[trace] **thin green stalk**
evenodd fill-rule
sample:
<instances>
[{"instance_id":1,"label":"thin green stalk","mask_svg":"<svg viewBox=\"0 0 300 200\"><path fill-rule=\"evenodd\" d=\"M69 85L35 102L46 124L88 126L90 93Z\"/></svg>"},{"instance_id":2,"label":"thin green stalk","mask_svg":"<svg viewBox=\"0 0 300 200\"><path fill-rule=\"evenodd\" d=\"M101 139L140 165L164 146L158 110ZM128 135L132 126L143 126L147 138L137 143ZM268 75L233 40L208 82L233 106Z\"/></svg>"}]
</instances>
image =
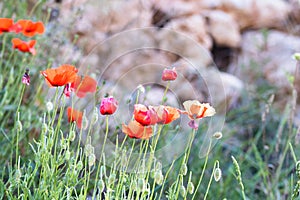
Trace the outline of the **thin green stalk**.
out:
<instances>
[{"instance_id":1,"label":"thin green stalk","mask_svg":"<svg viewBox=\"0 0 300 200\"><path fill-rule=\"evenodd\" d=\"M212 142L211 138L210 141L208 149L206 155L204 164L202 172L199 180L196 187L195 191L193 195L192 200L194 199L199 188L203 178L205 170L206 170L207 163L208 161L208 157L210 150Z\"/></svg>"},{"instance_id":2,"label":"thin green stalk","mask_svg":"<svg viewBox=\"0 0 300 200\"><path fill-rule=\"evenodd\" d=\"M106 125L105 136L101 152L99 160L97 169L96 174L94 189L93 193L93 197L92 199L96 198L95 197L96 191L96 187L98 179L99 174L102 161L100 160L102 160L102 156L104 151L104 149L108 135L109 125L109 115L107 115L106 118Z\"/></svg>"},{"instance_id":3,"label":"thin green stalk","mask_svg":"<svg viewBox=\"0 0 300 200\"><path fill-rule=\"evenodd\" d=\"M168 81L167 84L166 88L165 88L163 96L161 101L163 102L161 104L163 105L165 102L165 98L168 91L170 85L170 81Z\"/></svg>"},{"instance_id":4,"label":"thin green stalk","mask_svg":"<svg viewBox=\"0 0 300 200\"><path fill-rule=\"evenodd\" d=\"M175 162L175 159L173 160L171 165L166 173L166 175L165 175L163 183L161 189L160 194L158 199L161 199L165 184L166 181L171 170L172 169Z\"/></svg>"},{"instance_id":5,"label":"thin green stalk","mask_svg":"<svg viewBox=\"0 0 300 200\"><path fill-rule=\"evenodd\" d=\"M208 184L204 198L204 200L206 200L206 199L208 195L208 194L212 181L215 171L217 163L216 161L214 164L214 165L210 179Z\"/></svg>"}]
</instances>

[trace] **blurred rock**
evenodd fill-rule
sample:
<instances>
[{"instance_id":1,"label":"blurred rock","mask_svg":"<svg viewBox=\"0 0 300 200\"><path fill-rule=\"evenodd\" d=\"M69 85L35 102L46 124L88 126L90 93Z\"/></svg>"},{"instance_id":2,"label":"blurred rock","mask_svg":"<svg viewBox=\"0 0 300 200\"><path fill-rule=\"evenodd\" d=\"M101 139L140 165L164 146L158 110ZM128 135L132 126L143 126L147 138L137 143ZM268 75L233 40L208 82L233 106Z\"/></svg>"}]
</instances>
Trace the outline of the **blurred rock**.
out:
<instances>
[{"instance_id":1,"label":"blurred rock","mask_svg":"<svg viewBox=\"0 0 300 200\"><path fill-rule=\"evenodd\" d=\"M219 114L222 113L226 112L231 106L235 104L240 96L243 89L244 89L244 85L242 81L238 78L233 75L224 72L220 72L215 68L209 68L204 71L201 74L205 83L207 87L207 91L209 102L211 102L218 111Z\"/></svg>"},{"instance_id":2,"label":"blurred rock","mask_svg":"<svg viewBox=\"0 0 300 200\"><path fill-rule=\"evenodd\" d=\"M212 41L206 30L206 25L204 17L200 15L195 15L187 17L172 20L171 22L167 24L166 28L169 28L180 33L186 34L189 38L190 37L201 44L204 48L209 49L212 47Z\"/></svg>"},{"instance_id":3,"label":"blurred rock","mask_svg":"<svg viewBox=\"0 0 300 200\"><path fill-rule=\"evenodd\" d=\"M243 1L235 0L219 0L218 3L217 8L222 10L233 15L235 19L239 25L241 29L250 28L254 28L281 27L285 25L284 22L287 18L291 10L291 8L287 2L282 0L247 0Z\"/></svg>"},{"instance_id":4,"label":"blurred rock","mask_svg":"<svg viewBox=\"0 0 300 200\"><path fill-rule=\"evenodd\" d=\"M180 0L152 0L153 5L155 12L159 11L164 13L167 17L171 18L175 18L182 17L189 15L198 14L204 9L208 8L209 6L208 1L198 1L192 0L188 1Z\"/></svg>"},{"instance_id":5,"label":"blurred rock","mask_svg":"<svg viewBox=\"0 0 300 200\"><path fill-rule=\"evenodd\" d=\"M212 36L214 40L217 45L230 47L235 48L239 46L241 41L241 37L238 24L237 23L232 16L222 11L212 11L208 13L208 31Z\"/></svg>"},{"instance_id":6,"label":"blurred rock","mask_svg":"<svg viewBox=\"0 0 300 200\"><path fill-rule=\"evenodd\" d=\"M263 73L264 77L270 84L275 86L278 90L277 98L282 98L286 99L286 95L291 93L291 85L288 77L294 76L296 64L296 61L292 59L292 55L296 52L299 52L300 42L300 38L289 34L273 30L263 33L259 31L250 31L243 34L242 47L242 52L237 61L236 66L244 66L246 73L238 75L241 79L249 80L249 77L255 78L256 74L254 73ZM300 79L299 74L296 80L296 86L299 93L300 91ZM253 70L257 67L258 71ZM254 66L255 64L260 66Z\"/></svg>"}]
</instances>

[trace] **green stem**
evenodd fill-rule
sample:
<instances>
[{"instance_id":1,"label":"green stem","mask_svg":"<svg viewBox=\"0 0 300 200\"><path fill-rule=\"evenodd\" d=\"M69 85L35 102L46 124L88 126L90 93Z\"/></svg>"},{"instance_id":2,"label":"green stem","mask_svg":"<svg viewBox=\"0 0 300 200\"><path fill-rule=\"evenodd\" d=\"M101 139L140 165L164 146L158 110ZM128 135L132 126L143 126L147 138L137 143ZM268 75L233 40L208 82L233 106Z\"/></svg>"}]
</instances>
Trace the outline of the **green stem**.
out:
<instances>
[{"instance_id":1,"label":"green stem","mask_svg":"<svg viewBox=\"0 0 300 200\"><path fill-rule=\"evenodd\" d=\"M204 200L206 200L208 194L212 181L215 171L217 163L216 161L214 164L214 165L212 173L208 184L204 198Z\"/></svg>"},{"instance_id":2,"label":"green stem","mask_svg":"<svg viewBox=\"0 0 300 200\"><path fill-rule=\"evenodd\" d=\"M173 166L175 162L175 161L174 159L170 167L166 173L162 186L158 200L159 198L160 200L164 189L165 183L170 172L173 167Z\"/></svg>"},{"instance_id":3,"label":"green stem","mask_svg":"<svg viewBox=\"0 0 300 200\"><path fill-rule=\"evenodd\" d=\"M165 87L164 93L162 99L162 104L161 102L162 106L165 102L165 98L168 91L170 85L170 81L168 81L167 84L166 89Z\"/></svg>"},{"instance_id":4,"label":"green stem","mask_svg":"<svg viewBox=\"0 0 300 200\"><path fill-rule=\"evenodd\" d=\"M100 160L102 160L102 156L104 151L104 149L108 135L109 125L109 115L107 115L106 118L106 127L105 136L101 152L100 158L98 164L96 175L94 187L93 196L92 200L93 199L95 198L96 190L97 183L99 174L102 161Z\"/></svg>"},{"instance_id":5,"label":"green stem","mask_svg":"<svg viewBox=\"0 0 300 200\"><path fill-rule=\"evenodd\" d=\"M208 156L209 154L212 142L211 138L210 141L208 149L206 155L204 164L202 172L199 180L196 187L195 191L193 195L192 200L194 199L199 188L203 178L204 174L207 164L208 160Z\"/></svg>"}]
</instances>

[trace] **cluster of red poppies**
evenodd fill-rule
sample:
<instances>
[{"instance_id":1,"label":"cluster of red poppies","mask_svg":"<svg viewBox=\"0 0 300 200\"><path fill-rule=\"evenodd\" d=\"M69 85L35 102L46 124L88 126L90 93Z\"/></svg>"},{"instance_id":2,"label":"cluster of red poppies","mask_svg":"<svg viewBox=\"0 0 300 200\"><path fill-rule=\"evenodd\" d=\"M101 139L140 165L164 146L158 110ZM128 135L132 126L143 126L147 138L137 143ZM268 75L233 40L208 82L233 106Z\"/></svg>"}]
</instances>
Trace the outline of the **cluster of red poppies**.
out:
<instances>
[{"instance_id":1,"label":"cluster of red poppies","mask_svg":"<svg viewBox=\"0 0 300 200\"><path fill-rule=\"evenodd\" d=\"M196 100L188 100L183 103L185 110L181 110L170 106L161 105L155 106L146 106L142 104L134 104L133 119L127 124L122 124L122 132L131 138L148 139L153 135L153 125L158 124L168 124L179 118L181 114L186 114L191 120L189 124L192 128L197 129L198 127L194 120L215 115L215 109L207 103L201 103ZM88 91L92 93L96 91L97 83L94 79L88 76L81 77L77 75L78 70L74 66L66 64L54 69L48 69L41 72L50 87L55 87L64 86L64 93L68 98L71 94L71 92L75 92L78 97L81 98L85 96ZM114 114L118 107L118 102L114 97L110 96L102 99L100 106L100 113L103 115L110 115ZM78 127L82 128L82 122L83 112L74 109L70 107L67 108L68 121L71 122L75 121ZM174 81L177 77L177 73L174 67L173 69L165 69L162 74L162 81Z\"/></svg>"},{"instance_id":2,"label":"cluster of red poppies","mask_svg":"<svg viewBox=\"0 0 300 200\"><path fill-rule=\"evenodd\" d=\"M189 126L197 130L198 126L195 120L205 117L212 116L215 114L215 109L207 103L201 103L196 100L188 100L183 103L185 110L182 110L168 106L163 105L155 106L147 106L140 104L134 104L133 120L128 123L128 125L122 124L122 131L130 137L132 138L145 139L149 139L153 134L153 125L158 124L168 124L179 118L181 114L187 114L191 121L189 122ZM177 73L174 67L171 69L165 68L162 74L162 81L174 81L177 77Z\"/></svg>"},{"instance_id":3,"label":"cluster of red poppies","mask_svg":"<svg viewBox=\"0 0 300 200\"><path fill-rule=\"evenodd\" d=\"M0 18L0 35L4 32L8 32L21 33L25 36L27 37L31 37L37 34L43 34L45 30L44 25L42 22L34 22L30 20L20 20L15 23L13 19L7 18ZM24 52L28 52L35 56L36 52L36 51L34 47L36 43L36 40L24 41L18 38L13 38L12 40L13 48L17 49L20 51Z\"/></svg>"},{"instance_id":4,"label":"cluster of red poppies","mask_svg":"<svg viewBox=\"0 0 300 200\"><path fill-rule=\"evenodd\" d=\"M66 97L70 97L72 92L74 92L75 93L77 97L81 98L85 97L88 92L92 93L96 92L97 87L97 83L96 80L89 76L81 76L77 74L78 70L78 69L73 66L74 65L64 64L57 68L45 69L47 70L41 71L41 73L45 78L46 82L49 86L50 87L58 87L63 86L64 88L64 93ZM67 110L69 121L76 121L79 128L80 126L81 129L82 117L82 112L76 110L69 107Z\"/></svg>"}]
</instances>

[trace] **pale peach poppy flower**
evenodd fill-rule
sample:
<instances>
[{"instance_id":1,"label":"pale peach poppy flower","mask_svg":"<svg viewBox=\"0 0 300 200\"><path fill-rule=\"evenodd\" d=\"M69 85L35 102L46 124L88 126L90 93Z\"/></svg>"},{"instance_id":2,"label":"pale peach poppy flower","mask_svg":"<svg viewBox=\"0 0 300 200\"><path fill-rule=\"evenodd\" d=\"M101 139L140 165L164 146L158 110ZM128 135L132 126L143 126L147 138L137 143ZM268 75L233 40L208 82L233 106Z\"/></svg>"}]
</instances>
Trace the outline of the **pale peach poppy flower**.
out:
<instances>
[{"instance_id":1,"label":"pale peach poppy flower","mask_svg":"<svg viewBox=\"0 0 300 200\"><path fill-rule=\"evenodd\" d=\"M195 100L188 100L184 102L183 105L185 109L185 111L180 111L184 114L188 114L189 118L192 120L200 118L212 116L216 113L214 108L208 103L200 103L199 101Z\"/></svg>"}]
</instances>

